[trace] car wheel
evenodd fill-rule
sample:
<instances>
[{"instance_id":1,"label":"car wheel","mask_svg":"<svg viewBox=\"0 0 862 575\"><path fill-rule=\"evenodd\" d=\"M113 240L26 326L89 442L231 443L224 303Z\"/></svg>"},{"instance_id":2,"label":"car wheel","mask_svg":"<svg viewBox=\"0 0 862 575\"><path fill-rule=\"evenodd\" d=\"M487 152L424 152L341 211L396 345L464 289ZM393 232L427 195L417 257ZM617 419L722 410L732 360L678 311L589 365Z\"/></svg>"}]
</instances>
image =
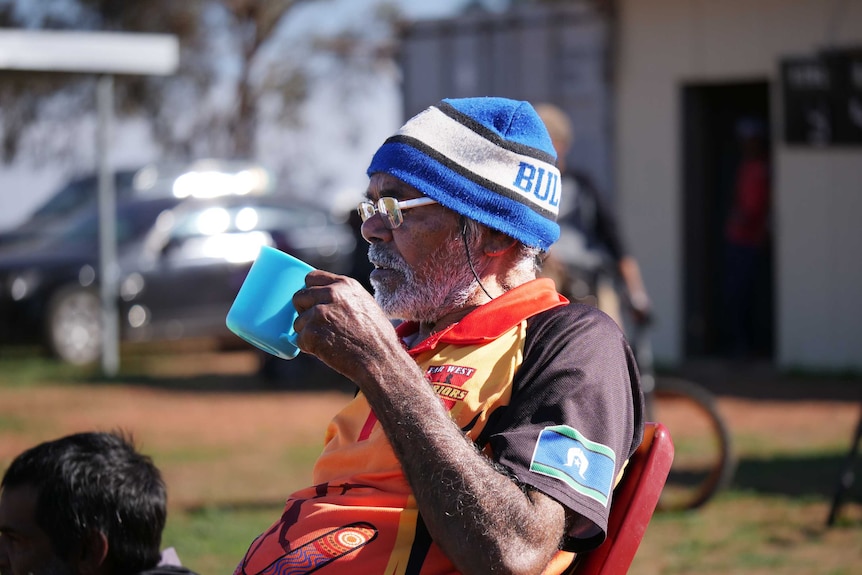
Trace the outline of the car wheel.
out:
<instances>
[{"instance_id":1,"label":"car wheel","mask_svg":"<svg viewBox=\"0 0 862 575\"><path fill-rule=\"evenodd\" d=\"M94 362L100 357L102 344L101 302L97 290L75 286L59 290L52 298L49 305L47 317L47 334L49 347L54 355L60 359L71 364L82 365Z\"/></svg>"}]
</instances>

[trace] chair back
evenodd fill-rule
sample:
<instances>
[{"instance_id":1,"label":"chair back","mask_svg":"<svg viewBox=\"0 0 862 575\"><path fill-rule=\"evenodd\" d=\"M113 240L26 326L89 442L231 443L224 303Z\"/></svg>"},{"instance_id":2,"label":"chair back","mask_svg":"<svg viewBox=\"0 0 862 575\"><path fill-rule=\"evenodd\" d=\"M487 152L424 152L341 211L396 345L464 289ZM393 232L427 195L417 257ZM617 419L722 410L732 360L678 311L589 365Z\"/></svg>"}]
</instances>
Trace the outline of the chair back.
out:
<instances>
[{"instance_id":1,"label":"chair back","mask_svg":"<svg viewBox=\"0 0 862 575\"><path fill-rule=\"evenodd\" d=\"M615 489L610 512L606 540L595 550L578 555L567 575L621 575L627 573L653 514L670 470L674 452L673 442L667 429L663 424L649 422L645 424L643 441L629 461L622 479Z\"/></svg>"}]
</instances>

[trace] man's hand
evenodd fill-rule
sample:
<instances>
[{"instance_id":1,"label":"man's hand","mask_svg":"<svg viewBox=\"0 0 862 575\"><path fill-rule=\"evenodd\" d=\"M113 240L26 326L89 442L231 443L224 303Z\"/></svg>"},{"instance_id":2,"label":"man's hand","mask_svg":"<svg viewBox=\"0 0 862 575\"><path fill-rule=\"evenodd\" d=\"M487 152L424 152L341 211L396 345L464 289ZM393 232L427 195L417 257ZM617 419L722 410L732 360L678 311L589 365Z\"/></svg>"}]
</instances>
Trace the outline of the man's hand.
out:
<instances>
[{"instance_id":1,"label":"man's hand","mask_svg":"<svg viewBox=\"0 0 862 575\"><path fill-rule=\"evenodd\" d=\"M618 265L619 271L625 285L627 296L635 322L639 325L647 325L651 322L652 316L652 304L645 287L637 261L631 256L625 256L619 261Z\"/></svg>"},{"instance_id":2,"label":"man's hand","mask_svg":"<svg viewBox=\"0 0 862 575\"><path fill-rule=\"evenodd\" d=\"M306 287L294 294L293 301L299 315L294 324L300 349L317 357L332 368L358 384L363 380L363 371L392 355L399 352L409 359L398 339L392 324L368 292L354 279L324 271L318 270L309 273L306 279Z\"/></svg>"}]
</instances>

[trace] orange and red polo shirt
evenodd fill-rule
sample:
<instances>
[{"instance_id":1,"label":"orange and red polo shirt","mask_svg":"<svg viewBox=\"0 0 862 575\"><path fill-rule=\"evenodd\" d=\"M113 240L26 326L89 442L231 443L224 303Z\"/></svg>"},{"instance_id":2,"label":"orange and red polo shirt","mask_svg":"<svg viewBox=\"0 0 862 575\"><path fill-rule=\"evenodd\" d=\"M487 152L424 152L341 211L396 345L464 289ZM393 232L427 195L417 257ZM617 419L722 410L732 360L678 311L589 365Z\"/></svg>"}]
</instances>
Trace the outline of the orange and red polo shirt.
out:
<instances>
[{"instance_id":1,"label":"orange and red polo shirt","mask_svg":"<svg viewBox=\"0 0 862 575\"><path fill-rule=\"evenodd\" d=\"M490 458L506 468L517 481L545 493L584 518L564 540L563 549L572 553L589 549L603 541L613 486L624 464L640 443L642 432L642 400L637 371L630 348L614 321L594 308L567 302L547 279L539 279L512 290L468 314L462 320L408 350L464 434ZM326 432L324 449L313 470L313 485L290 495L280 518L250 546L234 575L329 573L431 575L456 573L454 566L430 538L397 458L361 390L332 420ZM406 322L398 327L398 334L406 338L419 327Z\"/></svg>"}]
</instances>

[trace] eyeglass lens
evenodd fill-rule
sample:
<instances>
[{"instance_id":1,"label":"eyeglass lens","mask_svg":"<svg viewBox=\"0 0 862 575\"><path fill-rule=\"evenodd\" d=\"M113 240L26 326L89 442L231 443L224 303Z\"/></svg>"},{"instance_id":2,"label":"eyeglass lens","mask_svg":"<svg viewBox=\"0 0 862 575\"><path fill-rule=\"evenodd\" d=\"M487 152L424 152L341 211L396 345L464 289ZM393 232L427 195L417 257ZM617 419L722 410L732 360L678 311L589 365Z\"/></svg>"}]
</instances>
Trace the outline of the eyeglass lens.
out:
<instances>
[{"instance_id":1,"label":"eyeglass lens","mask_svg":"<svg viewBox=\"0 0 862 575\"><path fill-rule=\"evenodd\" d=\"M377 201L377 205L370 201L360 203L358 210L362 220L365 221L373 216L375 213L380 212L383 217L386 227L390 229L394 229L400 226L403 221L403 215L398 202L395 198L387 197L382 197Z\"/></svg>"}]
</instances>

